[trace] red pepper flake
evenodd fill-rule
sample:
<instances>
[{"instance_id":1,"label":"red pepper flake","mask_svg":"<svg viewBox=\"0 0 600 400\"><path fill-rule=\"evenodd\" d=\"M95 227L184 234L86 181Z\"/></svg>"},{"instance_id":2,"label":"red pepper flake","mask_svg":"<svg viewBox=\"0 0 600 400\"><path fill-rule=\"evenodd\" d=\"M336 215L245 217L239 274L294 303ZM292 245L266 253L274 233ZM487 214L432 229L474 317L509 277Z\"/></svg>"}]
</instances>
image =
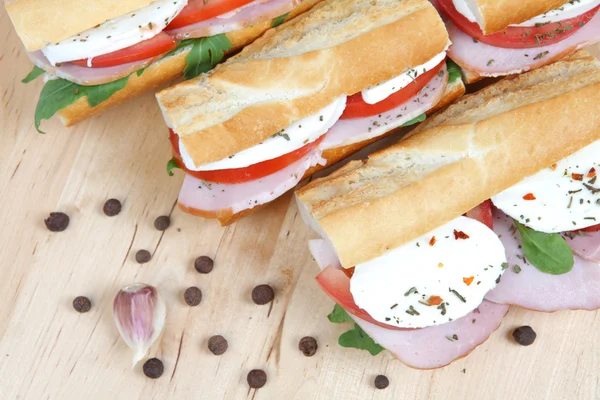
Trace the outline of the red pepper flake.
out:
<instances>
[{"instance_id":1,"label":"red pepper flake","mask_svg":"<svg viewBox=\"0 0 600 400\"><path fill-rule=\"evenodd\" d=\"M525 200L536 200L536 197L532 194L534 193L529 193L523 196L524 201Z\"/></svg>"},{"instance_id":2,"label":"red pepper flake","mask_svg":"<svg viewBox=\"0 0 600 400\"><path fill-rule=\"evenodd\" d=\"M467 277L463 278L463 282L468 286L472 285L471 284L474 280L474 276L470 276L472 277Z\"/></svg>"},{"instance_id":3,"label":"red pepper flake","mask_svg":"<svg viewBox=\"0 0 600 400\"><path fill-rule=\"evenodd\" d=\"M454 230L454 234L455 240L463 239L464 240L469 238L469 236L465 233L462 231L460 231Z\"/></svg>"},{"instance_id":4,"label":"red pepper flake","mask_svg":"<svg viewBox=\"0 0 600 400\"><path fill-rule=\"evenodd\" d=\"M595 168L591 168L587 175L587 178L592 178L596 176L596 172Z\"/></svg>"},{"instance_id":5,"label":"red pepper flake","mask_svg":"<svg viewBox=\"0 0 600 400\"><path fill-rule=\"evenodd\" d=\"M436 243L436 239L434 235L430 240L429 243L430 246L432 246Z\"/></svg>"},{"instance_id":6,"label":"red pepper flake","mask_svg":"<svg viewBox=\"0 0 600 400\"><path fill-rule=\"evenodd\" d=\"M550 168L553 170L556 170L557 166L557 164L555 163L553 164L552 164Z\"/></svg>"},{"instance_id":7,"label":"red pepper flake","mask_svg":"<svg viewBox=\"0 0 600 400\"><path fill-rule=\"evenodd\" d=\"M427 299L427 304L430 306L437 306L441 304L442 304L443 300L441 297L437 296L430 296L428 300Z\"/></svg>"},{"instance_id":8,"label":"red pepper flake","mask_svg":"<svg viewBox=\"0 0 600 400\"><path fill-rule=\"evenodd\" d=\"M572 173L571 176L573 180L582 181L583 179L583 174L580 174Z\"/></svg>"}]
</instances>

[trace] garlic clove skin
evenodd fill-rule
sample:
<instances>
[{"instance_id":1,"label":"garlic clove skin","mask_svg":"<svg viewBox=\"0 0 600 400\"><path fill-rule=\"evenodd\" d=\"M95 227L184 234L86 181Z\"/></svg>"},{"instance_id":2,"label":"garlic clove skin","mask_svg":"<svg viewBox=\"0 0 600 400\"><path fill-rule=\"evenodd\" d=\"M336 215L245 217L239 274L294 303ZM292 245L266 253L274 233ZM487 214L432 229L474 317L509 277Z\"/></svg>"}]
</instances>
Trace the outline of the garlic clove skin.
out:
<instances>
[{"instance_id":1,"label":"garlic clove skin","mask_svg":"<svg viewBox=\"0 0 600 400\"><path fill-rule=\"evenodd\" d=\"M121 337L125 342L134 352L132 368L145 356L148 350L158 338L161 333L165 323L166 313L166 305L157 289L153 286L141 283L135 283L123 287L116 295L113 304L113 308L114 320Z\"/></svg>"}]
</instances>

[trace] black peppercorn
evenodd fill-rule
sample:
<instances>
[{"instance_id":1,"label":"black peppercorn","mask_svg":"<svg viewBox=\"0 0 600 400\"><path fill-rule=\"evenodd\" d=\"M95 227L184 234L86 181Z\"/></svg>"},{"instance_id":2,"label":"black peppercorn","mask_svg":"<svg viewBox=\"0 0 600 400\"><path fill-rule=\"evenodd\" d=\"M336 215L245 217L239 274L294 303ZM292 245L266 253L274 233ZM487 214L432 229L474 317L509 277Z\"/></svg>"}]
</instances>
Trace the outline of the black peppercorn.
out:
<instances>
[{"instance_id":1,"label":"black peppercorn","mask_svg":"<svg viewBox=\"0 0 600 400\"><path fill-rule=\"evenodd\" d=\"M196 258L194 262L194 266L198 273L207 274L211 272L213 268L214 264L214 262L210 257L206 256L201 256L197 258Z\"/></svg>"},{"instance_id":2,"label":"black peppercorn","mask_svg":"<svg viewBox=\"0 0 600 400\"><path fill-rule=\"evenodd\" d=\"M164 366L161 360L155 358L151 358L146 361L143 366L143 371L146 376L152 379L156 379L163 375L164 370Z\"/></svg>"},{"instance_id":3,"label":"black peppercorn","mask_svg":"<svg viewBox=\"0 0 600 400\"><path fill-rule=\"evenodd\" d=\"M105 202L105 203L103 207L103 211L106 216L112 217L117 215L121 212L122 208L122 205L120 201L116 199L110 199Z\"/></svg>"},{"instance_id":4,"label":"black peppercorn","mask_svg":"<svg viewBox=\"0 0 600 400\"><path fill-rule=\"evenodd\" d=\"M216 335L211 337L208 341L208 349L215 355L221 355L225 353L228 348L228 343L226 339L222 336L220 335Z\"/></svg>"},{"instance_id":5,"label":"black peppercorn","mask_svg":"<svg viewBox=\"0 0 600 400\"><path fill-rule=\"evenodd\" d=\"M255 287L252 291L252 299L255 304L260 305L264 305L270 303L274 298L274 291L272 287L268 285L264 284L263 285L259 285Z\"/></svg>"},{"instance_id":6,"label":"black peppercorn","mask_svg":"<svg viewBox=\"0 0 600 400\"><path fill-rule=\"evenodd\" d=\"M529 326L524 326L517 328L513 331L512 335L516 342L523 346L528 346L532 344L535 340L537 335L533 329Z\"/></svg>"},{"instance_id":7,"label":"black peppercorn","mask_svg":"<svg viewBox=\"0 0 600 400\"><path fill-rule=\"evenodd\" d=\"M202 299L202 294L201 290L197 287L190 287L185 290L184 295L184 299L186 303L190 306L195 306L199 305Z\"/></svg>"},{"instance_id":8,"label":"black peppercorn","mask_svg":"<svg viewBox=\"0 0 600 400\"><path fill-rule=\"evenodd\" d=\"M51 212L48 218L45 219L44 222L46 226L50 231L55 232L59 232L63 231L68 227L70 220L69 216L64 213L60 212Z\"/></svg>"},{"instance_id":9,"label":"black peppercorn","mask_svg":"<svg viewBox=\"0 0 600 400\"><path fill-rule=\"evenodd\" d=\"M154 226L157 230L161 231L164 231L169 228L171 222L169 216L160 216L154 220Z\"/></svg>"},{"instance_id":10,"label":"black peppercorn","mask_svg":"<svg viewBox=\"0 0 600 400\"><path fill-rule=\"evenodd\" d=\"M151 259L151 254L149 251L145 250L140 250L136 253L135 257L136 261L141 264L143 264L149 262Z\"/></svg>"},{"instance_id":11,"label":"black peppercorn","mask_svg":"<svg viewBox=\"0 0 600 400\"><path fill-rule=\"evenodd\" d=\"M389 380L386 376L382 375L378 375L375 379L374 384L377 389L384 389L388 387L389 385Z\"/></svg>"},{"instance_id":12,"label":"black peppercorn","mask_svg":"<svg viewBox=\"0 0 600 400\"><path fill-rule=\"evenodd\" d=\"M73 306L76 311L81 313L85 313L89 311L91 308L91 302L87 297L83 296L77 296L73 301Z\"/></svg>"},{"instance_id":13,"label":"black peppercorn","mask_svg":"<svg viewBox=\"0 0 600 400\"><path fill-rule=\"evenodd\" d=\"M318 348L318 345L316 339L312 337L308 336L302 338L299 343L299 348L302 353L307 357L309 357L313 356L316 352Z\"/></svg>"},{"instance_id":14,"label":"black peppercorn","mask_svg":"<svg viewBox=\"0 0 600 400\"><path fill-rule=\"evenodd\" d=\"M265 385L267 380L267 376L265 372L263 370L255 369L249 372L247 376L247 381L250 387L250 388L254 388L256 389L261 388Z\"/></svg>"}]
</instances>

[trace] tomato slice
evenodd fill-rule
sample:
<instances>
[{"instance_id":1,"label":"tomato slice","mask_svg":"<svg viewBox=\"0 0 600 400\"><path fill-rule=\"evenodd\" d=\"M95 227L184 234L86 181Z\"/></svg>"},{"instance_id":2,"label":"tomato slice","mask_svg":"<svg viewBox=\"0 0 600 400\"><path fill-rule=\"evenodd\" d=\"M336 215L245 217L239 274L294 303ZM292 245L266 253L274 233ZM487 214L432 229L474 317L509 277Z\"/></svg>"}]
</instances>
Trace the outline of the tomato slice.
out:
<instances>
[{"instance_id":1,"label":"tomato slice","mask_svg":"<svg viewBox=\"0 0 600 400\"><path fill-rule=\"evenodd\" d=\"M375 104L369 104L364 101L360 92L348 97L345 109L340 119L352 119L368 117L386 112L399 106L405 103L413 97L435 77L443 67L445 60L434 68L419 76L411 83L407 86L399 91L389 96L385 99Z\"/></svg>"},{"instance_id":2,"label":"tomato slice","mask_svg":"<svg viewBox=\"0 0 600 400\"><path fill-rule=\"evenodd\" d=\"M161 32L153 37L126 48L92 58L91 63L91 67L98 68L110 67L143 60L161 55L175 48L177 43L173 38L164 32ZM77 60L70 62L79 66L88 67L87 58L81 60Z\"/></svg>"},{"instance_id":3,"label":"tomato slice","mask_svg":"<svg viewBox=\"0 0 600 400\"><path fill-rule=\"evenodd\" d=\"M170 139L173 149L175 158L179 166L189 174L197 178L209 182L231 184L242 183L262 178L272 174L282 169L304 157L317 146L324 138L325 134L318 139L300 148L276 158L268 160L242 168L205 171L192 171L186 168L180 157L178 136L170 129Z\"/></svg>"},{"instance_id":4,"label":"tomato slice","mask_svg":"<svg viewBox=\"0 0 600 400\"><path fill-rule=\"evenodd\" d=\"M530 27L515 27L509 26L506 30L489 35L485 35L477 23L469 21L465 16L458 12L453 3L453 0L438 0L439 5L442 10L461 30L477 40L492 46L506 48L532 48L549 45L560 42L573 34L588 23L593 18L600 8L600 6L578 16L558 22Z\"/></svg>"},{"instance_id":5,"label":"tomato slice","mask_svg":"<svg viewBox=\"0 0 600 400\"><path fill-rule=\"evenodd\" d=\"M466 215L468 217L476 220L486 225L488 228L493 229L492 204L491 200L488 199L473 209L467 212Z\"/></svg>"},{"instance_id":6,"label":"tomato slice","mask_svg":"<svg viewBox=\"0 0 600 400\"><path fill-rule=\"evenodd\" d=\"M190 0L186 6L182 10L169 24L165 29L168 30L184 27L195 23L213 18L231 11L243 6L255 0Z\"/></svg>"},{"instance_id":7,"label":"tomato slice","mask_svg":"<svg viewBox=\"0 0 600 400\"><path fill-rule=\"evenodd\" d=\"M597 225L596 225L585 228L578 230L581 231L590 233L593 232L600 231L600 224L599 224Z\"/></svg>"},{"instance_id":8,"label":"tomato slice","mask_svg":"<svg viewBox=\"0 0 600 400\"><path fill-rule=\"evenodd\" d=\"M361 319L386 329L395 330L415 330L410 328L401 328L379 322L372 318L368 313L357 306L350 291L350 278L344 271L329 265L317 275L316 280L325 292L338 304L347 312Z\"/></svg>"}]
</instances>

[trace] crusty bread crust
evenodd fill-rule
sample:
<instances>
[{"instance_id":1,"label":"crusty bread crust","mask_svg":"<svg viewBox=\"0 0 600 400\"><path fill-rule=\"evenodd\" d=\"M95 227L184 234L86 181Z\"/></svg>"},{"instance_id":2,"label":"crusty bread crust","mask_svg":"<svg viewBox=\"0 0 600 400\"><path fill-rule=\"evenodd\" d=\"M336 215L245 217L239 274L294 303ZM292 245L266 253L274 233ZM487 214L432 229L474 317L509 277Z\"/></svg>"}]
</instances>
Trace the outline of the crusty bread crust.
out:
<instances>
[{"instance_id":1,"label":"crusty bread crust","mask_svg":"<svg viewBox=\"0 0 600 400\"><path fill-rule=\"evenodd\" d=\"M377 257L446 223L476 206L483 201L595 141L600 139L600 114L595 110L600 98L600 63L591 57L585 60L569 61L575 66L546 67L516 78L504 80L476 94L470 95L431 119L419 133L387 149L374 154L368 160L351 162L328 177L314 181L297 192L297 199L304 213L314 218L314 226L324 233L334 246L343 266L347 268Z\"/></svg>"},{"instance_id":2,"label":"crusty bread crust","mask_svg":"<svg viewBox=\"0 0 600 400\"><path fill-rule=\"evenodd\" d=\"M537 16L559 7L568 2L564 0L471 0L470 3L473 3L473 7L477 7L476 16L484 34L491 34L497 32L502 31L512 24L520 24Z\"/></svg>"},{"instance_id":3,"label":"crusty bread crust","mask_svg":"<svg viewBox=\"0 0 600 400\"><path fill-rule=\"evenodd\" d=\"M90 107L85 97L80 98L74 103L58 112L61 121L67 126L71 126L83 120L100 113L107 109L120 104L145 92L165 86L182 76L185 65L185 59L189 52L189 48L178 53L165 58L154 63L145 69L142 75L138 77L135 73L130 76L125 87L118 91L105 101L94 107ZM232 43L232 48L229 53L234 53L255 40L271 27L273 20L268 20L250 27L225 34ZM287 18L292 18L304 12L321 0L305 0L291 11Z\"/></svg>"},{"instance_id":4,"label":"crusty bread crust","mask_svg":"<svg viewBox=\"0 0 600 400\"><path fill-rule=\"evenodd\" d=\"M356 93L370 86L399 75L410 68L424 63L443 51L448 43L448 36L442 21L432 5L425 0L329 0L321 3L302 16L270 31L242 52L216 68L213 73L182 83L158 93L157 97L168 125L178 133L196 166L219 160L253 146L301 118L314 113L331 103L339 96Z\"/></svg>"},{"instance_id":5,"label":"crusty bread crust","mask_svg":"<svg viewBox=\"0 0 600 400\"><path fill-rule=\"evenodd\" d=\"M12 21L16 31L28 51L38 50L50 43L56 43L68 38L109 20L147 6L156 0L89 0L85 1L75 0L6 0L6 10Z\"/></svg>"},{"instance_id":6,"label":"crusty bread crust","mask_svg":"<svg viewBox=\"0 0 600 400\"><path fill-rule=\"evenodd\" d=\"M303 180L322 170L334 165L371 144L401 130L401 128L390 131L378 137L349 145L330 149L324 151L322 156L327 162L325 166L317 165L306 171L302 179ZM217 218L221 225L225 226L235 222L261 209L271 203L266 203L250 209L244 210L234 214L229 210L225 209L218 212L207 212L200 210L192 209L179 204L179 208L190 214L206 218ZM426 113L429 115L447 106L465 93L465 86L460 79L447 86L443 97L435 107Z\"/></svg>"}]
</instances>

